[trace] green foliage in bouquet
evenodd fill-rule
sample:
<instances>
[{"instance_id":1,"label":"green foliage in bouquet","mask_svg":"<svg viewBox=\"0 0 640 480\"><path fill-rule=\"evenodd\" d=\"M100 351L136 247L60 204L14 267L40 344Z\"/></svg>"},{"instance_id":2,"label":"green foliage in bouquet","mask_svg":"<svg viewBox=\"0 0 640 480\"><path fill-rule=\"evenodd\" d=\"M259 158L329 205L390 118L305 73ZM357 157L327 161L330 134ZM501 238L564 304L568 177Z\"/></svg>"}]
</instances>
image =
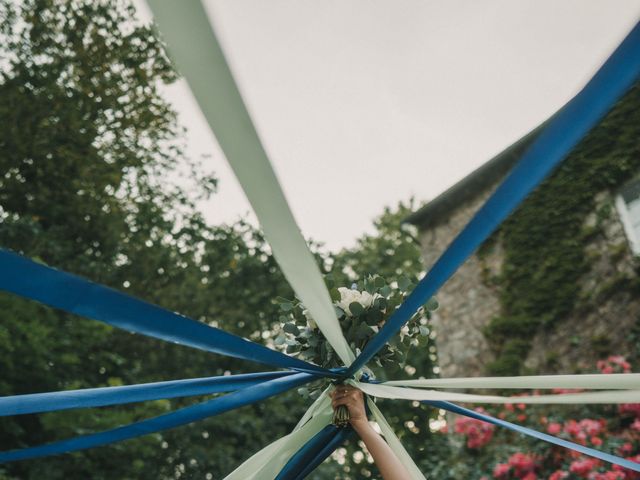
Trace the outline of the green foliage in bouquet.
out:
<instances>
[{"instance_id":1,"label":"green foliage in bouquet","mask_svg":"<svg viewBox=\"0 0 640 480\"><path fill-rule=\"evenodd\" d=\"M415 286L409 277L403 276L394 282L387 282L382 276L370 275L350 288L336 287L332 275L325 277L339 322L344 335L352 350L358 355L369 341L380 329ZM281 312L280 318L281 328L274 342L277 347L283 349L286 353L327 368L341 367L340 360L303 304L298 301L277 298ZM374 358L375 364L380 367L391 364L403 367L410 349L419 346L422 338L427 339L431 330L429 323L432 313L439 305L433 297L416 313L393 340L382 348ZM316 397L320 390L311 391L303 387L299 393Z\"/></svg>"}]
</instances>

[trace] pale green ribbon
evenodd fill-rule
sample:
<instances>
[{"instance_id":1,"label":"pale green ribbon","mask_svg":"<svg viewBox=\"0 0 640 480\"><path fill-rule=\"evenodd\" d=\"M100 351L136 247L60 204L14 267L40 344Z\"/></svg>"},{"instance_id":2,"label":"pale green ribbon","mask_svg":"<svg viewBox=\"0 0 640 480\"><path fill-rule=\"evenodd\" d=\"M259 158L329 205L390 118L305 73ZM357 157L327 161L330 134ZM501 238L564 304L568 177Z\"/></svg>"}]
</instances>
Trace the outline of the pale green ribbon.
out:
<instances>
[{"instance_id":1,"label":"pale green ribbon","mask_svg":"<svg viewBox=\"0 0 640 480\"><path fill-rule=\"evenodd\" d=\"M327 289L315 260L296 223L274 171L258 136L200 0L147 0L173 59L186 80L258 218L275 257L288 281L344 364L349 366L355 358L342 333Z\"/></svg>"},{"instance_id":2,"label":"pale green ribbon","mask_svg":"<svg viewBox=\"0 0 640 480\"><path fill-rule=\"evenodd\" d=\"M384 384L368 384L350 380L349 382L364 392L375 397L394 399L400 399L420 401L449 401L456 402L502 404L511 403L536 404L581 404L585 403L598 404L640 403L640 390L621 390L581 393L575 393L533 396L529 395L521 396L507 396L481 395L436 391L394 386Z\"/></svg>"},{"instance_id":3,"label":"pale green ribbon","mask_svg":"<svg viewBox=\"0 0 640 480\"><path fill-rule=\"evenodd\" d=\"M385 382L385 385L407 387L430 388L488 388L511 389L640 389L640 374L598 374L564 375L521 376L515 377L481 377L407 380Z\"/></svg>"}]
</instances>

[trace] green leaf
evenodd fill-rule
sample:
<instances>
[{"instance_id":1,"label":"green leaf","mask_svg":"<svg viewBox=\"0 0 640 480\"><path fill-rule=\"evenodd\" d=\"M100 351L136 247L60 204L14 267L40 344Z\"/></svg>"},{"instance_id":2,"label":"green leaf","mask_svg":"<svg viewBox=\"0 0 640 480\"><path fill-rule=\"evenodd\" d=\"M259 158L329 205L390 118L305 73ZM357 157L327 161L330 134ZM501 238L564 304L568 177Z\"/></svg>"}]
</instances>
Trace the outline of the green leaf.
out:
<instances>
[{"instance_id":1,"label":"green leaf","mask_svg":"<svg viewBox=\"0 0 640 480\"><path fill-rule=\"evenodd\" d=\"M290 311L292 310L294 306L292 303L288 302L286 303L282 303L280 304L280 308L284 311Z\"/></svg>"},{"instance_id":2,"label":"green leaf","mask_svg":"<svg viewBox=\"0 0 640 480\"><path fill-rule=\"evenodd\" d=\"M334 302L339 302L341 299L341 295L338 289L336 288L331 288L329 291L331 299Z\"/></svg>"},{"instance_id":3,"label":"green leaf","mask_svg":"<svg viewBox=\"0 0 640 480\"><path fill-rule=\"evenodd\" d=\"M399 289L403 291L407 291L410 286L411 286L412 282L410 278L404 275L402 275L398 280L398 285Z\"/></svg>"},{"instance_id":4,"label":"green leaf","mask_svg":"<svg viewBox=\"0 0 640 480\"><path fill-rule=\"evenodd\" d=\"M363 306L358 302L352 302L348 307L353 316L358 316L364 313L365 310Z\"/></svg>"},{"instance_id":5,"label":"green leaf","mask_svg":"<svg viewBox=\"0 0 640 480\"><path fill-rule=\"evenodd\" d=\"M388 297L392 292L392 290L390 286L386 285L381 288L380 287L379 293L385 297Z\"/></svg>"},{"instance_id":6,"label":"green leaf","mask_svg":"<svg viewBox=\"0 0 640 480\"><path fill-rule=\"evenodd\" d=\"M373 295L375 293L376 289L375 285L373 280L368 278L364 280L364 290Z\"/></svg>"},{"instance_id":7,"label":"green leaf","mask_svg":"<svg viewBox=\"0 0 640 480\"><path fill-rule=\"evenodd\" d=\"M429 311L435 311L439 307L439 303L435 297L431 297L425 304L425 308Z\"/></svg>"},{"instance_id":8,"label":"green leaf","mask_svg":"<svg viewBox=\"0 0 640 480\"><path fill-rule=\"evenodd\" d=\"M378 289L380 289L386 286L386 282L384 278L379 276L376 276L374 279L374 286Z\"/></svg>"},{"instance_id":9,"label":"green leaf","mask_svg":"<svg viewBox=\"0 0 640 480\"><path fill-rule=\"evenodd\" d=\"M382 320L383 316L380 310L376 309L372 309L367 312L366 317L367 323L370 325L376 325Z\"/></svg>"},{"instance_id":10,"label":"green leaf","mask_svg":"<svg viewBox=\"0 0 640 480\"><path fill-rule=\"evenodd\" d=\"M425 337L427 337L429 334L429 330L426 326L422 326L422 324L419 328L420 334Z\"/></svg>"},{"instance_id":11,"label":"green leaf","mask_svg":"<svg viewBox=\"0 0 640 480\"><path fill-rule=\"evenodd\" d=\"M275 338L274 342L276 346L277 345L279 346L284 344L286 339L284 335L281 333Z\"/></svg>"},{"instance_id":12,"label":"green leaf","mask_svg":"<svg viewBox=\"0 0 640 480\"><path fill-rule=\"evenodd\" d=\"M284 324L283 329L286 333L289 333L295 335L299 335L300 331L298 327L295 324L291 323L288 323Z\"/></svg>"},{"instance_id":13,"label":"green leaf","mask_svg":"<svg viewBox=\"0 0 640 480\"><path fill-rule=\"evenodd\" d=\"M340 318L345 316L345 312L339 307L338 306L334 306L334 310L336 314L337 318Z\"/></svg>"}]
</instances>

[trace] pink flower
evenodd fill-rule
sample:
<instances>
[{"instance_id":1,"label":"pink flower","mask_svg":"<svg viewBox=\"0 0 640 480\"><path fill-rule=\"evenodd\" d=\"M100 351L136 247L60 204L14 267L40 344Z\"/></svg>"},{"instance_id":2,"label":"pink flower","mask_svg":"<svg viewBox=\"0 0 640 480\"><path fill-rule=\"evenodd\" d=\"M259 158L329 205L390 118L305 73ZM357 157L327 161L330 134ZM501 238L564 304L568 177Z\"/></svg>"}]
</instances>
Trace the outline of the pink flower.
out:
<instances>
[{"instance_id":1,"label":"pink flower","mask_svg":"<svg viewBox=\"0 0 640 480\"><path fill-rule=\"evenodd\" d=\"M482 447L488 443L492 437L495 426L482 421L465 417L458 417L455 422L454 429L456 433L462 434L467 437L467 447L477 449ZM485 413L484 409L478 408L475 410L480 413Z\"/></svg>"},{"instance_id":2,"label":"pink flower","mask_svg":"<svg viewBox=\"0 0 640 480\"><path fill-rule=\"evenodd\" d=\"M619 447L619 453L622 455L626 455L630 454L633 450L633 445L629 442L627 442L625 443Z\"/></svg>"},{"instance_id":3,"label":"pink flower","mask_svg":"<svg viewBox=\"0 0 640 480\"><path fill-rule=\"evenodd\" d=\"M503 463L499 463L494 467L493 474L495 478L498 478L506 476L510 471L511 468L509 464Z\"/></svg>"},{"instance_id":4,"label":"pink flower","mask_svg":"<svg viewBox=\"0 0 640 480\"><path fill-rule=\"evenodd\" d=\"M569 471L581 477L586 478L589 473L597 466L598 462L594 459L588 458L584 458L586 459L577 460L571 463Z\"/></svg>"},{"instance_id":5,"label":"pink flower","mask_svg":"<svg viewBox=\"0 0 640 480\"><path fill-rule=\"evenodd\" d=\"M561 423L553 422L549 424L547 428L547 432L552 435L556 435L560 433L562 431L562 427Z\"/></svg>"},{"instance_id":6,"label":"pink flower","mask_svg":"<svg viewBox=\"0 0 640 480\"><path fill-rule=\"evenodd\" d=\"M625 480L625 474L619 471L607 471L607 472L596 474L595 479L596 480Z\"/></svg>"},{"instance_id":7,"label":"pink flower","mask_svg":"<svg viewBox=\"0 0 640 480\"><path fill-rule=\"evenodd\" d=\"M640 418L636 418L631 426L632 429L638 431L640 431Z\"/></svg>"},{"instance_id":8,"label":"pink flower","mask_svg":"<svg viewBox=\"0 0 640 480\"><path fill-rule=\"evenodd\" d=\"M562 470L558 470L554 472L549 476L549 480L561 480L565 478L569 475L569 472L567 472Z\"/></svg>"},{"instance_id":9,"label":"pink flower","mask_svg":"<svg viewBox=\"0 0 640 480\"><path fill-rule=\"evenodd\" d=\"M617 356L610 356L605 360L601 360L597 361L596 366L603 374L620 373L631 373L631 365L626 361L624 357L619 355Z\"/></svg>"},{"instance_id":10,"label":"pink flower","mask_svg":"<svg viewBox=\"0 0 640 480\"><path fill-rule=\"evenodd\" d=\"M514 469L515 476L519 478L522 478L529 473L532 473L535 468L535 457L532 455L519 452L514 454L509 458L508 462Z\"/></svg>"},{"instance_id":11,"label":"pink flower","mask_svg":"<svg viewBox=\"0 0 640 480\"><path fill-rule=\"evenodd\" d=\"M625 414L632 415L638 417L640 417L640 404L634 403L630 403L632 404L620 404L618 408L619 413L622 415L627 415Z\"/></svg>"}]
</instances>

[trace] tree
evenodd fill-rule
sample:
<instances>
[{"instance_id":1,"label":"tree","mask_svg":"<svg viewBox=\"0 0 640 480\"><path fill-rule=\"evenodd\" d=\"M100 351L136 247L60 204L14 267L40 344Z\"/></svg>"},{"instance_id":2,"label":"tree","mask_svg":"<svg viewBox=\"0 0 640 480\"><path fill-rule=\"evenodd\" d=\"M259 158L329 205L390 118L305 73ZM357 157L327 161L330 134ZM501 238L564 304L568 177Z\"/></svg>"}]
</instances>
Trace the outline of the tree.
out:
<instances>
[{"instance_id":1,"label":"tree","mask_svg":"<svg viewBox=\"0 0 640 480\"><path fill-rule=\"evenodd\" d=\"M0 58L7 59L0 74L0 172L0 245L51 265L81 275L206 322L219 322L221 327L256 339L276 316L269 298L291 294L259 232L243 222L231 227L208 227L195 207L197 200L215 192L216 181L180 152L180 128L168 103L158 94L158 85L177 78L159 40L150 28L134 23L132 7L127 2L27 0L21 3L4 0L0 4L1 29ZM262 367L133 335L8 295L1 295L0 352L2 395L125 384L257 370ZM295 393L276 402L251 407L195 425L99 449L8 465L5 472L20 478L172 478L184 474L220 476L296 423L289 410L301 402ZM119 407L1 418L0 448L4 450L43 443L116 426L161 413L202 399L188 399L137 404ZM186 186L175 178L185 169L198 183ZM270 421L274 425L254 431L246 426ZM226 438L228 447L221 447L220 437Z\"/></svg>"}]
</instances>

